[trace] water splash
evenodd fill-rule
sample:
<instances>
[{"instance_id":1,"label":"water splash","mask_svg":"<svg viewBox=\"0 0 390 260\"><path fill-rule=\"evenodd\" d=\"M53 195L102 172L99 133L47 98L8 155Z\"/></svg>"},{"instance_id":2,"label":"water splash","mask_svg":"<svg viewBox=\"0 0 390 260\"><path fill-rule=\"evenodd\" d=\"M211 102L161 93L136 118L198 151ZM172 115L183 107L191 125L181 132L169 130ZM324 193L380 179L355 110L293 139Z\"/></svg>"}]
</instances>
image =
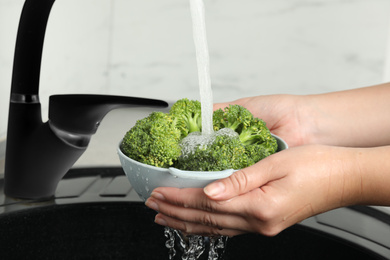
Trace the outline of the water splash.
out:
<instances>
[{"instance_id":1,"label":"water splash","mask_svg":"<svg viewBox=\"0 0 390 260\"><path fill-rule=\"evenodd\" d=\"M213 134L207 135L203 134L199 132L193 132L189 134L189 135L182 139L180 143L182 156L185 156L194 153L196 149L201 148L199 149L205 148L209 145L211 145L215 140L217 136L227 136L233 138L238 136L238 133L233 130L229 128L223 128L218 131L211 133Z\"/></svg>"},{"instance_id":2,"label":"water splash","mask_svg":"<svg viewBox=\"0 0 390 260\"><path fill-rule=\"evenodd\" d=\"M193 132L189 134L189 135L182 139L180 143L182 156L187 156L185 155L193 154L197 148L207 147L208 145L213 143L215 139L215 135L206 135L199 132Z\"/></svg>"},{"instance_id":3,"label":"water splash","mask_svg":"<svg viewBox=\"0 0 390 260\"><path fill-rule=\"evenodd\" d=\"M168 255L170 260L174 259L175 255L176 255L175 244L175 237L174 230L170 228L165 228L164 233L165 237L167 237L167 240L165 244L166 248L170 249L169 250Z\"/></svg>"},{"instance_id":4,"label":"water splash","mask_svg":"<svg viewBox=\"0 0 390 260\"><path fill-rule=\"evenodd\" d=\"M167 238L165 245L169 250L169 259L175 259L176 254L181 260L197 260L199 259L216 260L222 259L226 246L228 238L227 236L207 237L202 236L198 235L190 235L184 236L180 231L167 227L166 226L164 233ZM180 254L179 256L178 251Z\"/></svg>"},{"instance_id":5,"label":"water splash","mask_svg":"<svg viewBox=\"0 0 390 260\"><path fill-rule=\"evenodd\" d=\"M218 260L220 256L222 257L226 247L228 237L226 236L221 236L217 237L214 237L210 238L210 247L208 256L208 260Z\"/></svg>"}]
</instances>

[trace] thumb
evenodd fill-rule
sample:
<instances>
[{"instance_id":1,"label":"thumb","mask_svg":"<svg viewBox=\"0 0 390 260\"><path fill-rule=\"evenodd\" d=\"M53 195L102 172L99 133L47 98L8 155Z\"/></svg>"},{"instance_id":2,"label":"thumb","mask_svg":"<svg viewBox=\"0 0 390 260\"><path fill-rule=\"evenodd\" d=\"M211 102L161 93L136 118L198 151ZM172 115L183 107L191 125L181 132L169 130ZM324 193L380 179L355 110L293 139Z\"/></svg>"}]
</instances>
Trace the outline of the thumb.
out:
<instances>
[{"instance_id":1,"label":"thumb","mask_svg":"<svg viewBox=\"0 0 390 260\"><path fill-rule=\"evenodd\" d=\"M249 167L235 172L230 176L224 179L218 180L208 185L204 188L204 192L210 199L215 200L227 200L245 193L262 186L268 182L271 174L270 171L270 167L267 167L266 159L263 160Z\"/></svg>"}]
</instances>

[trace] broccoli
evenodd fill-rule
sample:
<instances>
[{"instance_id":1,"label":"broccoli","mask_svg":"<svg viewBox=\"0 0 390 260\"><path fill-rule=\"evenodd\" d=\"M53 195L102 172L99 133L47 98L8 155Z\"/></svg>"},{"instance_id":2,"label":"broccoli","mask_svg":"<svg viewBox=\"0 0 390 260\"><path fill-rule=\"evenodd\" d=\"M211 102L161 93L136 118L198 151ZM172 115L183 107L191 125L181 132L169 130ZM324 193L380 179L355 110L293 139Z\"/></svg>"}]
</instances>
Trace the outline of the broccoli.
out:
<instances>
[{"instance_id":1,"label":"broccoli","mask_svg":"<svg viewBox=\"0 0 390 260\"><path fill-rule=\"evenodd\" d=\"M179 145L181 138L181 132L175 125L172 118L168 114L161 112L153 112L147 117L137 121L135 125L125 134L121 144L121 149L124 154L133 159L142 163L158 167L165 168L172 166L181 153L181 149Z\"/></svg>"},{"instance_id":2,"label":"broccoli","mask_svg":"<svg viewBox=\"0 0 390 260\"><path fill-rule=\"evenodd\" d=\"M121 149L125 155L142 163L164 168L175 167L182 170L217 171L228 169L243 169L276 152L277 148L277 141L273 138L264 121L255 117L244 107L237 105L231 105L225 108L214 111L213 116L213 125L215 132L211 135L202 135L201 112L201 105L199 101L195 101L184 98L176 102L171 108L169 113L154 112L147 117L138 121L133 128L127 132L121 144Z\"/></svg>"},{"instance_id":3,"label":"broccoli","mask_svg":"<svg viewBox=\"0 0 390 260\"><path fill-rule=\"evenodd\" d=\"M276 152L277 148L277 140L273 138L264 121L253 116L249 110L239 105L229 105L228 107L214 111L213 118L213 126L216 133L220 133L223 130L222 134L217 134L214 140L214 142L209 142L205 145L199 145L195 148L192 148L191 152L182 153L178 160L177 168L185 170L217 171L231 168L234 169L241 169L252 165L264 158ZM182 140L182 149L189 144ZM235 136L225 130L229 129L237 134Z\"/></svg>"},{"instance_id":4,"label":"broccoli","mask_svg":"<svg viewBox=\"0 0 390 260\"><path fill-rule=\"evenodd\" d=\"M201 107L199 101L184 99L180 99L172 107L169 114L161 112L152 112L149 116L138 121L125 135L121 144L121 151L127 156L139 162L158 167L164 168L173 167L181 153L181 148L179 144L181 139L190 133L196 131L201 131Z\"/></svg>"},{"instance_id":5,"label":"broccoli","mask_svg":"<svg viewBox=\"0 0 390 260\"><path fill-rule=\"evenodd\" d=\"M252 160L252 161L248 163L248 166L252 165L270 155L276 152L278 147L276 139L271 136L273 135L271 135L267 137L267 139L262 143L258 143L247 145L245 147L247 156Z\"/></svg>"},{"instance_id":6,"label":"broccoli","mask_svg":"<svg viewBox=\"0 0 390 260\"><path fill-rule=\"evenodd\" d=\"M182 140L181 144L182 148L182 155L178 158L178 162L176 168L184 170L195 171L219 171L227 169L239 169L247 167L249 162L253 164L249 154L245 151L247 150L240 140L238 134L228 128L223 128L209 137L209 140L204 140L200 139L200 141L196 142L197 139L192 137L197 136L197 133L193 133Z\"/></svg>"},{"instance_id":7,"label":"broccoli","mask_svg":"<svg viewBox=\"0 0 390 260\"><path fill-rule=\"evenodd\" d=\"M213 118L213 123L215 132L223 128L229 128L239 133L244 129L250 126L254 118L250 111L243 107L239 105L229 105L228 107L214 111Z\"/></svg>"},{"instance_id":8,"label":"broccoli","mask_svg":"<svg viewBox=\"0 0 390 260\"><path fill-rule=\"evenodd\" d=\"M214 130L217 131L223 128L230 128L238 133L241 141L244 145L257 144L262 143L271 138L272 138L271 134L267 127L265 122L261 119L254 117L249 110L239 105L230 105L224 109L219 109L214 111L213 120Z\"/></svg>"},{"instance_id":9,"label":"broccoli","mask_svg":"<svg viewBox=\"0 0 390 260\"><path fill-rule=\"evenodd\" d=\"M169 113L172 117L176 126L181 132L182 137L186 137L189 133L194 132L201 132L202 128L201 117L201 102L194 100L190 100L186 98L183 98L174 103L171 108Z\"/></svg>"}]
</instances>

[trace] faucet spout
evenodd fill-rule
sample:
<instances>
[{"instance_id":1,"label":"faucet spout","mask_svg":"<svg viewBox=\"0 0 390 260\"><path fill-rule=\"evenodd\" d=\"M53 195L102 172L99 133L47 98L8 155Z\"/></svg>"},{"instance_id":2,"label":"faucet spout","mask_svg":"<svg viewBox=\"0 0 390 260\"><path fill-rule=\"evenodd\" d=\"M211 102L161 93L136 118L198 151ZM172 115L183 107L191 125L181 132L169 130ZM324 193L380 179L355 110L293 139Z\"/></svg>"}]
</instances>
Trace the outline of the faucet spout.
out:
<instances>
[{"instance_id":1,"label":"faucet spout","mask_svg":"<svg viewBox=\"0 0 390 260\"><path fill-rule=\"evenodd\" d=\"M47 23L52 6L55 0L26 0L24 4L19 23L17 38L15 48L13 70L11 90L11 94L12 98L19 101L24 100L36 99L39 92L39 84L42 52L44 39Z\"/></svg>"},{"instance_id":2,"label":"faucet spout","mask_svg":"<svg viewBox=\"0 0 390 260\"><path fill-rule=\"evenodd\" d=\"M159 100L130 97L99 95L55 95L50 97L49 112L49 122L43 122L41 116L41 105L39 99L39 82L41 61L45 31L50 11L55 0L26 0L21 15L15 49L8 121L4 185L5 194L10 197L26 199L44 199L53 197L58 183L87 148L88 143L104 116L112 109L123 107L136 107L143 106L160 108L167 107L169 103Z\"/></svg>"}]
</instances>

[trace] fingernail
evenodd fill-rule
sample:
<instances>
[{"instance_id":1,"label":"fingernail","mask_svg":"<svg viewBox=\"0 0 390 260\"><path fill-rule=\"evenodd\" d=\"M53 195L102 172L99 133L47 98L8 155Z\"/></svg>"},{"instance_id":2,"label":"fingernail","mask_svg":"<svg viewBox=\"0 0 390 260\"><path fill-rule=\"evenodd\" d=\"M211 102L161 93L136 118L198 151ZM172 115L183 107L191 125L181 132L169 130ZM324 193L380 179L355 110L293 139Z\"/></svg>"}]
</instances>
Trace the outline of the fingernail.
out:
<instances>
[{"instance_id":1,"label":"fingernail","mask_svg":"<svg viewBox=\"0 0 390 260\"><path fill-rule=\"evenodd\" d=\"M145 202L145 204L146 206L158 212L159 211L159 207L158 204L153 201L149 199Z\"/></svg>"},{"instance_id":2,"label":"fingernail","mask_svg":"<svg viewBox=\"0 0 390 260\"><path fill-rule=\"evenodd\" d=\"M215 197L215 196L224 192L225 190L225 185L221 182L215 182L217 183L213 183L205 187L204 190L205 194L211 197Z\"/></svg>"},{"instance_id":3,"label":"fingernail","mask_svg":"<svg viewBox=\"0 0 390 260\"><path fill-rule=\"evenodd\" d=\"M151 194L151 198L152 197L159 200L164 201L165 199L165 197L160 193L156 192L152 192Z\"/></svg>"},{"instance_id":4,"label":"fingernail","mask_svg":"<svg viewBox=\"0 0 390 260\"><path fill-rule=\"evenodd\" d=\"M157 216L155 218L155 223L163 226L167 226L167 222L162 218Z\"/></svg>"}]
</instances>

